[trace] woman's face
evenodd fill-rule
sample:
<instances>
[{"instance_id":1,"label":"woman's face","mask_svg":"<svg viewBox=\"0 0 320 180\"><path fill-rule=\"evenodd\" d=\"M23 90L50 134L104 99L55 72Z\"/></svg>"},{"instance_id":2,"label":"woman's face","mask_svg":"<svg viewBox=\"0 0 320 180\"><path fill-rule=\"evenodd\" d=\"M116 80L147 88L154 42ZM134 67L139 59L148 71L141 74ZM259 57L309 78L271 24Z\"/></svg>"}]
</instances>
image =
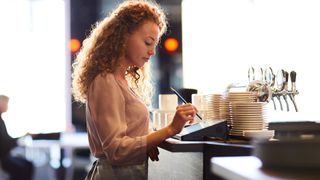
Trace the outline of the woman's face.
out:
<instances>
[{"instance_id":1,"label":"woman's face","mask_svg":"<svg viewBox=\"0 0 320 180\"><path fill-rule=\"evenodd\" d=\"M127 43L127 48L125 54L125 58L128 64L136 66L140 68L141 67L147 62L148 62L151 56L155 54L155 49L159 40L159 29L158 25L150 21L146 21L142 26L128 36Z\"/></svg>"}]
</instances>

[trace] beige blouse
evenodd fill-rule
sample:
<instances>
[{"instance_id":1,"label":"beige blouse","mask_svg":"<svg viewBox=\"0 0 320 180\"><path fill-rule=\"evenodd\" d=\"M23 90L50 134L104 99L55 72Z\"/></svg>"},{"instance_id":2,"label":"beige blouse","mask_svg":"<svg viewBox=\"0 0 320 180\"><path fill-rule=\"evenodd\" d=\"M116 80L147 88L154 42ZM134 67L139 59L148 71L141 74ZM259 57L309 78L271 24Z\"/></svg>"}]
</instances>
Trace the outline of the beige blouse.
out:
<instances>
[{"instance_id":1,"label":"beige blouse","mask_svg":"<svg viewBox=\"0 0 320 180\"><path fill-rule=\"evenodd\" d=\"M88 97L86 107L86 118L90 149L92 153L95 157L105 157L111 165L129 165L140 164L147 160L146 149L146 135L148 134L149 118L149 114L146 107L134 94L127 86L116 80L113 74L108 74L104 77L99 75L95 78L90 87L87 96Z\"/></svg>"}]
</instances>

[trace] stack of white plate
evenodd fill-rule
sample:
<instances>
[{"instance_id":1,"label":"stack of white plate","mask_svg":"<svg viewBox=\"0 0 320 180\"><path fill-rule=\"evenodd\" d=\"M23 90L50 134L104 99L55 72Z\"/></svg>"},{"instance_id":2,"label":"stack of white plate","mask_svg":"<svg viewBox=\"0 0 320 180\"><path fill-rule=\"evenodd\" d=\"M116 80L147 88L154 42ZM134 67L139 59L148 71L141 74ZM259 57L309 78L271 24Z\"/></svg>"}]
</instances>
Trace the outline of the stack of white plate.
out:
<instances>
[{"instance_id":1,"label":"stack of white plate","mask_svg":"<svg viewBox=\"0 0 320 180\"><path fill-rule=\"evenodd\" d=\"M230 103L235 102L256 102L256 97L254 93L252 92L228 92L230 93L226 94L225 103L225 111L227 123L230 127L232 123L232 117L230 116L232 112L231 111L230 107Z\"/></svg>"},{"instance_id":2,"label":"stack of white plate","mask_svg":"<svg viewBox=\"0 0 320 180\"><path fill-rule=\"evenodd\" d=\"M265 102L230 102L229 105L229 117L231 124L231 128L229 134L233 136L240 136L250 138L264 138L262 137L270 138L274 135L274 131L268 130L268 126L266 112L267 107Z\"/></svg>"},{"instance_id":3,"label":"stack of white plate","mask_svg":"<svg viewBox=\"0 0 320 180\"><path fill-rule=\"evenodd\" d=\"M229 92L227 95L227 100L231 102L255 102L256 100L256 96L254 92Z\"/></svg>"},{"instance_id":4,"label":"stack of white plate","mask_svg":"<svg viewBox=\"0 0 320 180\"><path fill-rule=\"evenodd\" d=\"M219 119L225 119L226 117L225 112L225 108L224 101L221 94L208 94L206 95L205 96L205 107L206 111L205 115L205 119L214 119L212 120Z\"/></svg>"}]
</instances>

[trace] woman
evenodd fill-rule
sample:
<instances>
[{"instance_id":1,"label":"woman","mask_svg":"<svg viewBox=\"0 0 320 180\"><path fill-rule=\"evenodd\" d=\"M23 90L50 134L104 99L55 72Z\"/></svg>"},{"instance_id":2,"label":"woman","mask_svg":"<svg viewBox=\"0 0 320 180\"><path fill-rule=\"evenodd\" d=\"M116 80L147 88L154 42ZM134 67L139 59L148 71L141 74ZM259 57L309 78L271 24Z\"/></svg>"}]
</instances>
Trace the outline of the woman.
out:
<instances>
[{"instance_id":1,"label":"woman","mask_svg":"<svg viewBox=\"0 0 320 180\"><path fill-rule=\"evenodd\" d=\"M158 5L145 1L126 1L121 4L107 17L96 25L89 36L84 42L74 64L73 85L73 92L75 99L86 104L86 119L91 153L97 158L86 179L147 179L147 161L149 156L151 160L158 160L157 146L167 138L179 133L186 123L192 123L197 110L190 104L178 106L172 123L162 129L148 134L149 120L148 111L146 107L150 102L151 94L151 89L148 67L150 57L155 54L155 49L161 35L166 31L166 22L164 13Z\"/></svg>"}]
</instances>

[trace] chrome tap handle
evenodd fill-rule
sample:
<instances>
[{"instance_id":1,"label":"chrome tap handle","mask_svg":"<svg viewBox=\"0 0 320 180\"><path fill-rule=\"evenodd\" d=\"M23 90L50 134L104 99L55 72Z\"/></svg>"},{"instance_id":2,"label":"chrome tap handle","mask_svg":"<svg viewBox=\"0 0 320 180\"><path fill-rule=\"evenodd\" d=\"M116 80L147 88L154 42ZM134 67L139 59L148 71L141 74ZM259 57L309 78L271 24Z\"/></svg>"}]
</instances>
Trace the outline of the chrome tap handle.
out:
<instances>
[{"instance_id":1,"label":"chrome tap handle","mask_svg":"<svg viewBox=\"0 0 320 180\"><path fill-rule=\"evenodd\" d=\"M296 75L297 75L295 71L291 71L290 73L291 85L291 91L294 93L296 90Z\"/></svg>"},{"instance_id":2,"label":"chrome tap handle","mask_svg":"<svg viewBox=\"0 0 320 180\"><path fill-rule=\"evenodd\" d=\"M288 91L288 85L289 73L286 71L284 71L284 80L285 78L284 85L284 90L287 91Z\"/></svg>"},{"instance_id":3,"label":"chrome tap handle","mask_svg":"<svg viewBox=\"0 0 320 180\"><path fill-rule=\"evenodd\" d=\"M255 80L255 71L253 67L250 67L248 70L248 80L249 84L250 82Z\"/></svg>"},{"instance_id":4,"label":"chrome tap handle","mask_svg":"<svg viewBox=\"0 0 320 180\"><path fill-rule=\"evenodd\" d=\"M284 90L285 78L285 74L283 69L279 70L278 71L275 78L275 86L274 84L275 90L275 95L277 98L279 102L281 111L283 111L283 108L282 103L280 97L281 95L282 97L282 91Z\"/></svg>"},{"instance_id":5,"label":"chrome tap handle","mask_svg":"<svg viewBox=\"0 0 320 180\"><path fill-rule=\"evenodd\" d=\"M275 94L276 92L275 88L272 86L271 87L271 91L272 95L271 93L271 99L273 103L274 109L274 110L278 110L277 109L276 103L274 99L276 98L273 98L277 95Z\"/></svg>"},{"instance_id":6,"label":"chrome tap handle","mask_svg":"<svg viewBox=\"0 0 320 180\"><path fill-rule=\"evenodd\" d=\"M273 103L274 109L275 111L276 109L276 104L273 97L271 99Z\"/></svg>"},{"instance_id":7,"label":"chrome tap handle","mask_svg":"<svg viewBox=\"0 0 320 180\"><path fill-rule=\"evenodd\" d=\"M275 81L275 76L271 67L267 68L266 68L264 72L264 80L269 86L271 90L272 96L271 94L271 99L273 103L274 109L274 110L278 109L276 107L276 104L274 98L274 93L276 92L276 88L274 87Z\"/></svg>"},{"instance_id":8,"label":"chrome tap handle","mask_svg":"<svg viewBox=\"0 0 320 180\"><path fill-rule=\"evenodd\" d=\"M291 93L289 93L289 96L295 108L296 112L298 112L298 108L296 103L295 100L295 95L299 93L298 92L296 89L296 75L297 75L295 71L291 71L290 73L291 85Z\"/></svg>"},{"instance_id":9,"label":"chrome tap handle","mask_svg":"<svg viewBox=\"0 0 320 180\"><path fill-rule=\"evenodd\" d=\"M280 97L281 95L277 93L275 96L276 96L279 102L281 111L283 111L283 108L282 103Z\"/></svg>"},{"instance_id":10,"label":"chrome tap handle","mask_svg":"<svg viewBox=\"0 0 320 180\"><path fill-rule=\"evenodd\" d=\"M282 93L282 95L285 101L287 107L287 111L289 111L289 106L287 98L288 90L288 85L289 73L286 71L284 71L284 79L285 79L284 83L284 87Z\"/></svg>"},{"instance_id":11,"label":"chrome tap handle","mask_svg":"<svg viewBox=\"0 0 320 180\"><path fill-rule=\"evenodd\" d=\"M296 112L298 112L298 108L294 98L294 94L290 93L289 96L294 106Z\"/></svg>"},{"instance_id":12,"label":"chrome tap handle","mask_svg":"<svg viewBox=\"0 0 320 180\"><path fill-rule=\"evenodd\" d=\"M275 87L277 91L277 92L281 92L284 88L285 84L285 79L286 81L285 76L285 71L282 69L278 71L275 78Z\"/></svg>"}]
</instances>

